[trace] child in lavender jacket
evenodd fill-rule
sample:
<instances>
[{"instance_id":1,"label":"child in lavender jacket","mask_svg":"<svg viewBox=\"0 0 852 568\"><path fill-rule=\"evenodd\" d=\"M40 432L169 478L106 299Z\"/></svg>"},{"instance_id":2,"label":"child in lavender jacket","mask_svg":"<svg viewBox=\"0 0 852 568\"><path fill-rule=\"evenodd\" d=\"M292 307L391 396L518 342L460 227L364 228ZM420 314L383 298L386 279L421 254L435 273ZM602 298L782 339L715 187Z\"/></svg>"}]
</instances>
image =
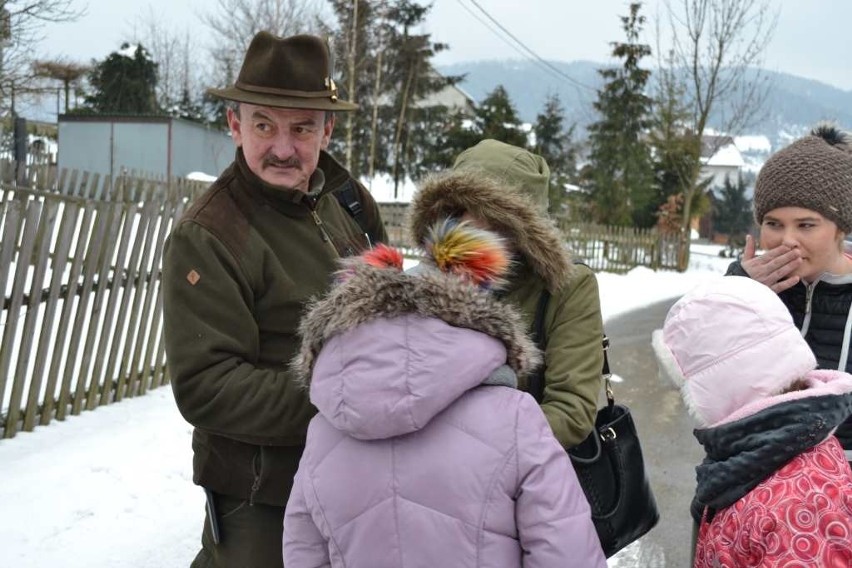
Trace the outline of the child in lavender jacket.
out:
<instances>
[{"instance_id":1,"label":"child in lavender jacket","mask_svg":"<svg viewBox=\"0 0 852 568\"><path fill-rule=\"evenodd\" d=\"M283 551L287 568L337 566L372 568L497 567L605 568L606 563L591 520L589 508L568 457L553 436L544 415L531 396L513 388L517 375L532 371L541 359L516 311L492 297L485 288L497 286L508 264L504 247L496 235L446 221L434 227L428 247L430 269L404 274L398 252L382 247L345 265L341 281L326 297L313 304L302 325L303 348L294 364L309 385L311 401L320 411L309 426L306 448L285 513Z\"/></svg>"}]
</instances>

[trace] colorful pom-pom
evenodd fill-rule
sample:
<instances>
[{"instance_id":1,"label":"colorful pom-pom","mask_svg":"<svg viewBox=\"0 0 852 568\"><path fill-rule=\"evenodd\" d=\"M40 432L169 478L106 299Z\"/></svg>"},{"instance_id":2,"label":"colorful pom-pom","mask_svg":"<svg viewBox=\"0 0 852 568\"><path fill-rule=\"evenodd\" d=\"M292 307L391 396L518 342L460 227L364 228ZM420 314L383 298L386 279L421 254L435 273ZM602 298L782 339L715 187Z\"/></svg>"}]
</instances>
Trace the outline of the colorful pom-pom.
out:
<instances>
[{"instance_id":1,"label":"colorful pom-pom","mask_svg":"<svg viewBox=\"0 0 852 568\"><path fill-rule=\"evenodd\" d=\"M403 255L399 250L379 243L376 247L366 252L362 255L364 263L377 268L393 268L401 271L403 268Z\"/></svg>"},{"instance_id":2,"label":"colorful pom-pom","mask_svg":"<svg viewBox=\"0 0 852 568\"><path fill-rule=\"evenodd\" d=\"M427 254L438 269L444 272L454 274L464 278L473 284L485 288L497 287L503 284L503 278L509 268L510 260L503 240L494 233L476 228L466 222L456 222L450 218L432 225L423 246Z\"/></svg>"}]
</instances>

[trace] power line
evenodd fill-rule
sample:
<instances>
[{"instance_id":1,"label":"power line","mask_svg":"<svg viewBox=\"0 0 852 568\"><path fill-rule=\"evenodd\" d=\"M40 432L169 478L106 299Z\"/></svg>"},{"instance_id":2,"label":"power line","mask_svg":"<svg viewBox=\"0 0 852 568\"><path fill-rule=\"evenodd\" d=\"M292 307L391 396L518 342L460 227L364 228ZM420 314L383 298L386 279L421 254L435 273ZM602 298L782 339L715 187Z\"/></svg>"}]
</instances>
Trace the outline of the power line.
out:
<instances>
[{"instance_id":1,"label":"power line","mask_svg":"<svg viewBox=\"0 0 852 568\"><path fill-rule=\"evenodd\" d=\"M560 78L566 80L575 85L596 93L595 89L571 77L541 57L513 34L497 20L475 0L467 0L472 4L482 13L507 36L529 55L525 56L534 60ZM507 43L509 42L501 35L488 25L465 6L462 0L457 0L461 5L500 38ZM509 44L517 51L517 47L511 44Z\"/></svg>"},{"instance_id":2,"label":"power line","mask_svg":"<svg viewBox=\"0 0 852 568\"><path fill-rule=\"evenodd\" d=\"M519 48L510 42L498 32L495 28L476 13L461 0L457 0L461 7L486 27L500 39L515 50L520 56L527 58L528 56L522 52Z\"/></svg>"}]
</instances>

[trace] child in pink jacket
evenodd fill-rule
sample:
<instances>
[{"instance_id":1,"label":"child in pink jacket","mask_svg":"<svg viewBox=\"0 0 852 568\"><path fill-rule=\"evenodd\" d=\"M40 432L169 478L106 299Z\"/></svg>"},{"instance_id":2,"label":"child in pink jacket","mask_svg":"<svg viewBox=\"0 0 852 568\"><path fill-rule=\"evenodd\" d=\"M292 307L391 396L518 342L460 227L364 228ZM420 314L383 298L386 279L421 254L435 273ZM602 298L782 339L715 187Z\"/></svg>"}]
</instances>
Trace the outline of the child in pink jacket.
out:
<instances>
[{"instance_id":1,"label":"child in pink jacket","mask_svg":"<svg viewBox=\"0 0 852 568\"><path fill-rule=\"evenodd\" d=\"M443 223L432 229L427 270L404 274L400 254L384 246L345 265L340 282L327 296L312 305L301 327L303 346L294 365L309 386L311 402L320 410L309 426L306 446L285 513L283 551L286 567L411 568L493 567L604 568L606 564L590 515L590 510L567 455L555 439L539 406L531 396L514 388L517 376L531 372L539 362L539 353L524 333L525 325L512 308L494 299L487 289L498 285L508 265L505 249L497 236L463 225Z\"/></svg>"},{"instance_id":2,"label":"child in pink jacket","mask_svg":"<svg viewBox=\"0 0 852 568\"><path fill-rule=\"evenodd\" d=\"M699 525L694 568L788 567L852 567L852 473L834 431L852 412L852 376L840 371L815 371L816 360L778 296L767 287L746 277L730 276L702 285L684 296L670 309L663 328L653 334L653 344L662 372L680 386L685 404L701 426L693 432L706 451L706 459L697 469L697 492L691 510Z\"/></svg>"}]
</instances>

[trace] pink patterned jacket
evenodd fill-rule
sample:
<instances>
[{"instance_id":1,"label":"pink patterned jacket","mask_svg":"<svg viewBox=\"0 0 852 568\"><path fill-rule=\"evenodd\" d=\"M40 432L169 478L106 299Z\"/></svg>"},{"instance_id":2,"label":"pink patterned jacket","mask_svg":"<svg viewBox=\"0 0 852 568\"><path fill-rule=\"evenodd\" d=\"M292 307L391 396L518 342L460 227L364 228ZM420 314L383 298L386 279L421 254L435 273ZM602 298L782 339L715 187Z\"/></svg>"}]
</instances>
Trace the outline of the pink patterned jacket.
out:
<instances>
[{"instance_id":1,"label":"pink patterned jacket","mask_svg":"<svg viewBox=\"0 0 852 568\"><path fill-rule=\"evenodd\" d=\"M842 448L833 436L810 450L799 455L730 507L718 512L711 523L702 522L696 550L695 568L796 567L847 568L852 566L852 476Z\"/></svg>"},{"instance_id":2,"label":"pink patterned jacket","mask_svg":"<svg viewBox=\"0 0 852 568\"><path fill-rule=\"evenodd\" d=\"M835 436L831 436L794 457L730 506L718 510L709 522L706 509L698 534L694 568L847 568L852 567L852 472L841 445ZM807 374L808 389L773 396L745 406L725 419L722 423L735 425L761 411L786 403L811 400L831 400L833 395L848 392L852 378L844 372L818 370ZM787 421L799 421L792 414Z\"/></svg>"}]
</instances>

